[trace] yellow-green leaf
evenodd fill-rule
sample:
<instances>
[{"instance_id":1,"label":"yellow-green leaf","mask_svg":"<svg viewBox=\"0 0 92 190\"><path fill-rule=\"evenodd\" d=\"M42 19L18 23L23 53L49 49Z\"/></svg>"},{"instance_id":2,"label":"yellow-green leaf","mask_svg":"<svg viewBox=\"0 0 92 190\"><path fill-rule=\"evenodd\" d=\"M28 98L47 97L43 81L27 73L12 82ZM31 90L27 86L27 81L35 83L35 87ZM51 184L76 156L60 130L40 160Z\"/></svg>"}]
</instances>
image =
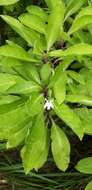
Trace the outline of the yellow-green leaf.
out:
<instances>
[{"instance_id":1,"label":"yellow-green leaf","mask_svg":"<svg viewBox=\"0 0 92 190\"><path fill-rule=\"evenodd\" d=\"M45 22L43 22L41 18L35 15L32 15L28 13L25 13L19 16L20 23L21 22L23 22L21 23L28 27L40 33L45 34Z\"/></svg>"},{"instance_id":2,"label":"yellow-green leaf","mask_svg":"<svg viewBox=\"0 0 92 190\"><path fill-rule=\"evenodd\" d=\"M70 16L78 11L82 6L85 2L85 0L78 0L80 1L75 0L71 0L69 1L68 1L66 9L66 13L65 20Z\"/></svg>"},{"instance_id":3,"label":"yellow-green leaf","mask_svg":"<svg viewBox=\"0 0 92 190\"><path fill-rule=\"evenodd\" d=\"M31 56L20 46L12 42L11 44L1 46L0 49L0 56L8 57L17 59L26 61L30 62L31 60L32 62L37 61L35 59L31 58Z\"/></svg>"},{"instance_id":4,"label":"yellow-green leaf","mask_svg":"<svg viewBox=\"0 0 92 190\"><path fill-rule=\"evenodd\" d=\"M48 16L46 12L40 7L35 5L31 5L27 7L27 11L31 14L35 15L39 17L45 22L47 21Z\"/></svg>"},{"instance_id":5,"label":"yellow-green leaf","mask_svg":"<svg viewBox=\"0 0 92 190\"><path fill-rule=\"evenodd\" d=\"M37 92L41 90L41 89L40 85L39 85L33 81L29 80L31 81L28 81L20 82L16 84L9 88L8 87L7 93L20 94L29 94L33 92Z\"/></svg>"},{"instance_id":6,"label":"yellow-green leaf","mask_svg":"<svg viewBox=\"0 0 92 190\"><path fill-rule=\"evenodd\" d=\"M92 97L84 95L78 94L70 94L66 96L66 101L73 103L78 103L89 106L92 106Z\"/></svg>"},{"instance_id":7,"label":"yellow-green leaf","mask_svg":"<svg viewBox=\"0 0 92 190\"><path fill-rule=\"evenodd\" d=\"M83 76L77 72L70 70L68 70L67 73L71 78L78 82L82 84L86 84L85 83Z\"/></svg>"},{"instance_id":8,"label":"yellow-green leaf","mask_svg":"<svg viewBox=\"0 0 92 190\"><path fill-rule=\"evenodd\" d=\"M58 103L54 101L53 103L54 105L54 110L55 112L58 116L59 117L69 126L80 139L82 139L84 134L84 129L82 125L81 121L77 114L67 105L63 103L64 104L59 105Z\"/></svg>"},{"instance_id":9,"label":"yellow-green leaf","mask_svg":"<svg viewBox=\"0 0 92 190\"><path fill-rule=\"evenodd\" d=\"M88 174L92 174L92 157L88 157L88 158L81 159L77 164L75 168L82 173Z\"/></svg>"},{"instance_id":10,"label":"yellow-green leaf","mask_svg":"<svg viewBox=\"0 0 92 190\"><path fill-rule=\"evenodd\" d=\"M50 57L60 57L61 58L66 57L70 56L69 57L81 55L81 56L84 55L92 56L92 45L85 43L79 43L79 44L71 46L65 50L56 50L49 52Z\"/></svg>"},{"instance_id":11,"label":"yellow-green leaf","mask_svg":"<svg viewBox=\"0 0 92 190\"><path fill-rule=\"evenodd\" d=\"M18 2L20 0L8 0L10 1L6 0L0 0L0 6L10 5Z\"/></svg>"},{"instance_id":12,"label":"yellow-green leaf","mask_svg":"<svg viewBox=\"0 0 92 190\"><path fill-rule=\"evenodd\" d=\"M70 160L70 145L66 135L65 134L61 128L59 128L53 121L53 124L51 130L51 136L52 142L51 144L52 152L55 162L57 166L60 170L65 171L67 168L69 164Z\"/></svg>"},{"instance_id":13,"label":"yellow-green leaf","mask_svg":"<svg viewBox=\"0 0 92 190\"><path fill-rule=\"evenodd\" d=\"M24 169L26 174L31 170L34 169L38 170L36 169L38 169L44 164L47 159L49 147L49 141L47 140L48 138L48 130L45 125L44 121L44 117L41 113L40 115L38 115L33 123L33 126L29 135L26 141L26 143L21 152L21 154L23 162Z\"/></svg>"},{"instance_id":14,"label":"yellow-green leaf","mask_svg":"<svg viewBox=\"0 0 92 190\"><path fill-rule=\"evenodd\" d=\"M26 103L26 109L30 117L31 116L32 117L38 114L43 110L44 106L44 99L43 95L36 92L32 94Z\"/></svg>"},{"instance_id":15,"label":"yellow-green leaf","mask_svg":"<svg viewBox=\"0 0 92 190\"><path fill-rule=\"evenodd\" d=\"M71 34L84 27L85 25L90 24L92 23L92 5L89 6L84 8L83 8L79 13L75 19L68 33Z\"/></svg>"},{"instance_id":16,"label":"yellow-green leaf","mask_svg":"<svg viewBox=\"0 0 92 190\"><path fill-rule=\"evenodd\" d=\"M58 38L58 37L60 33L61 28L63 27L64 11L64 6L61 4L57 6L56 5L55 9L54 9L51 11L49 16L48 17L48 22L46 32L47 47L47 51L49 51L52 46Z\"/></svg>"},{"instance_id":17,"label":"yellow-green leaf","mask_svg":"<svg viewBox=\"0 0 92 190\"><path fill-rule=\"evenodd\" d=\"M55 81L54 88L54 95L58 104L60 104L65 100L66 92L66 74L63 72L61 72L61 74L56 82Z\"/></svg>"},{"instance_id":18,"label":"yellow-green leaf","mask_svg":"<svg viewBox=\"0 0 92 190\"><path fill-rule=\"evenodd\" d=\"M18 20L10 16L5 15L1 15L1 17L6 23L10 25L11 28L15 31L26 41L27 41L28 44L32 46L33 46L37 43L38 44L40 44L40 39L38 34L34 31L29 28L28 28L25 26Z\"/></svg>"},{"instance_id":19,"label":"yellow-green leaf","mask_svg":"<svg viewBox=\"0 0 92 190\"><path fill-rule=\"evenodd\" d=\"M85 189L86 190L91 190L92 188L92 181L90 181L87 185Z\"/></svg>"}]
</instances>

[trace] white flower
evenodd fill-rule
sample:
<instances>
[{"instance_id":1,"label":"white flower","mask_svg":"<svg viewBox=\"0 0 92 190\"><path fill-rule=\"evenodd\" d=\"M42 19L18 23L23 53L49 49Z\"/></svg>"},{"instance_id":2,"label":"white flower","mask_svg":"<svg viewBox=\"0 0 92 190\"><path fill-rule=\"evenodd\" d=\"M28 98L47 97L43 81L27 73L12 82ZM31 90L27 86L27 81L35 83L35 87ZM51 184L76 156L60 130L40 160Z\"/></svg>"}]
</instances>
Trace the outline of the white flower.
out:
<instances>
[{"instance_id":1,"label":"white flower","mask_svg":"<svg viewBox=\"0 0 92 190\"><path fill-rule=\"evenodd\" d=\"M44 109L51 110L49 109L53 109L53 106L52 101L47 100L49 99L45 99L45 102Z\"/></svg>"}]
</instances>

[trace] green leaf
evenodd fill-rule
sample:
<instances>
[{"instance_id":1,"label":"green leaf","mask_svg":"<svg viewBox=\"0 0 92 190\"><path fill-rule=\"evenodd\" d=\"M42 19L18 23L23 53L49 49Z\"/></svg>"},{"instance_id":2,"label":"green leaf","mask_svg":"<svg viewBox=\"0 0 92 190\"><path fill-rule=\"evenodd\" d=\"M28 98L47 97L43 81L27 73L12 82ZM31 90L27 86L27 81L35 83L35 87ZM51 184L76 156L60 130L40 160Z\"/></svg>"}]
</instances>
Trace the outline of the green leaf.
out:
<instances>
[{"instance_id":1,"label":"green leaf","mask_svg":"<svg viewBox=\"0 0 92 190\"><path fill-rule=\"evenodd\" d=\"M48 8L53 9L57 6L62 4L64 7L64 5L62 0L53 0L55 1L51 0L45 0L46 4L47 4Z\"/></svg>"},{"instance_id":2,"label":"green leaf","mask_svg":"<svg viewBox=\"0 0 92 190\"><path fill-rule=\"evenodd\" d=\"M25 13L19 16L19 18L20 22L26 26L40 33L45 34L45 24L42 20L42 19L35 15L32 15L28 13Z\"/></svg>"},{"instance_id":3,"label":"green leaf","mask_svg":"<svg viewBox=\"0 0 92 190\"><path fill-rule=\"evenodd\" d=\"M38 43L40 44L40 38L38 34L34 31L26 27L20 22L16 19L10 16L5 15L1 15L1 17L6 23L10 25L12 29L16 31L25 41L27 41L28 44L34 47L35 44Z\"/></svg>"},{"instance_id":4,"label":"green leaf","mask_svg":"<svg viewBox=\"0 0 92 190\"><path fill-rule=\"evenodd\" d=\"M26 61L31 62L37 61L35 59L31 58L31 56L20 46L12 42L12 44L4 45L0 47L0 56L8 57L17 59Z\"/></svg>"},{"instance_id":5,"label":"green leaf","mask_svg":"<svg viewBox=\"0 0 92 190\"><path fill-rule=\"evenodd\" d=\"M51 136L52 142L51 144L52 152L55 162L57 166L60 170L65 171L67 168L69 164L70 160L70 145L66 135L65 134L62 129L58 127L54 122L51 129Z\"/></svg>"},{"instance_id":6,"label":"green leaf","mask_svg":"<svg viewBox=\"0 0 92 190\"><path fill-rule=\"evenodd\" d=\"M51 74L52 70L50 63L47 63L43 65L40 71L41 79L46 82L47 82Z\"/></svg>"},{"instance_id":7,"label":"green leaf","mask_svg":"<svg viewBox=\"0 0 92 190\"><path fill-rule=\"evenodd\" d=\"M28 81L20 82L16 84L9 88L8 87L7 93L20 94L29 94L33 92L37 92L41 90L41 88L38 84L33 81L29 80L31 81Z\"/></svg>"},{"instance_id":8,"label":"green leaf","mask_svg":"<svg viewBox=\"0 0 92 190\"><path fill-rule=\"evenodd\" d=\"M92 45L85 43L80 43L76 45L74 45L70 47L65 50L56 50L49 52L50 57L61 57L62 58L68 56L74 56L83 55L81 56L86 55L92 56Z\"/></svg>"},{"instance_id":9,"label":"green leaf","mask_svg":"<svg viewBox=\"0 0 92 190\"><path fill-rule=\"evenodd\" d=\"M85 189L86 190L91 190L92 188L92 181L90 181L87 185Z\"/></svg>"},{"instance_id":10,"label":"green leaf","mask_svg":"<svg viewBox=\"0 0 92 190\"><path fill-rule=\"evenodd\" d=\"M35 15L39 17L45 22L47 21L48 15L47 14L42 8L35 5L31 5L27 7L27 11L31 14Z\"/></svg>"},{"instance_id":11,"label":"green leaf","mask_svg":"<svg viewBox=\"0 0 92 190\"><path fill-rule=\"evenodd\" d=\"M26 103L26 109L30 116L32 116L32 117L38 114L43 110L44 106L44 98L42 94L37 93L33 93L30 97Z\"/></svg>"},{"instance_id":12,"label":"green leaf","mask_svg":"<svg viewBox=\"0 0 92 190\"><path fill-rule=\"evenodd\" d=\"M78 11L82 6L85 2L85 0L78 0L80 1L75 0L72 0L68 1L68 4L66 8L66 13L65 20L70 16Z\"/></svg>"},{"instance_id":13,"label":"green leaf","mask_svg":"<svg viewBox=\"0 0 92 190\"><path fill-rule=\"evenodd\" d=\"M63 74L61 71L61 74L58 79L55 83L54 88L54 95L58 104L60 104L65 100L66 92L66 75L63 71Z\"/></svg>"},{"instance_id":14,"label":"green leaf","mask_svg":"<svg viewBox=\"0 0 92 190\"><path fill-rule=\"evenodd\" d=\"M17 68L15 67L21 65L21 61L14 58L4 57L2 57L0 61L0 66L1 66L8 69L7 70L9 69L7 68L13 68L11 67L15 68Z\"/></svg>"},{"instance_id":15,"label":"green leaf","mask_svg":"<svg viewBox=\"0 0 92 190\"><path fill-rule=\"evenodd\" d=\"M85 107L86 108L78 108L74 109L74 110L79 117L80 117L82 124L84 127L84 133L90 135L92 135L92 109L89 109Z\"/></svg>"},{"instance_id":16,"label":"green leaf","mask_svg":"<svg viewBox=\"0 0 92 190\"><path fill-rule=\"evenodd\" d=\"M78 116L68 105L64 104L59 105L58 103L54 101L54 110L58 117L59 117L69 126L80 139L81 140L82 140L84 133L84 129L81 122L80 118Z\"/></svg>"},{"instance_id":17,"label":"green leaf","mask_svg":"<svg viewBox=\"0 0 92 190\"><path fill-rule=\"evenodd\" d=\"M29 119L25 119L24 121L19 124L15 126L10 130L10 134L8 138L8 141L6 146L8 147L6 148L11 148L16 147L24 141L27 137L29 128L31 128L32 121L31 123L30 119L31 121L30 117Z\"/></svg>"},{"instance_id":18,"label":"green leaf","mask_svg":"<svg viewBox=\"0 0 92 190\"><path fill-rule=\"evenodd\" d=\"M82 77L83 76L78 73L74 71L70 70L68 70L67 73L71 78L78 82L82 84L85 84L84 78Z\"/></svg>"},{"instance_id":19,"label":"green leaf","mask_svg":"<svg viewBox=\"0 0 92 190\"><path fill-rule=\"evenodd\" d=\"M47 47L47 51L49 51L52 46L58 38L60 33L60 31L63 26L64 12L64 7L61 3L60 5L56 6L56 8L51 11L49 16L48 17L48 23L46 33Z\"/></svg>"},{"instance_id":20,"label":"green leaf","mask_svg":"<svg viewBox=\"0 0 92 190\"><path fill-rule=\"evenodd\" d=\"M69 67L74 60L73 58L68 59L70 58L67 59L67 58L63 60L62 60L60 64L61 64L61 70L64 71Z\"/></svg>"},{"instance_id":21,"label":"green leaf","mask_svg":"<svg viewBox=\"0 0 92 190\"><path fill-rule=\"evenodd\" d=\"M0 6L10 5L18 2L20 0L8 0L10 1L4 0L0 0Z\"/></svg>"},{"instance_id":22,"label":"green leaf","mask_svg":"<svg viewBox=\"0 0 92 190\"><path fill-rule=\"evenodd\" d=\"M61 64L57 65L57 66L52 73L52 75L49 85L49 87L53 87L56 82L57 80L58 82L58 80L61 76L62 72L63 68L62 70L62 65Z\"/></svg>"},{"instance_id":23,"label":"green leaf","mask_svg":"<svg viewBox=\"0 0 92 190\"><path fill-rule=\"evenodd\" d=\"M92 106L92 97L87 96L79 94L71 94L67 95L65 100L72 103L78 103L89 106Z\"/></svg>"},{"instance_id":24,"label":"green leaf","mask_svg":"<svg viewBox=\"0 0 92 190\"><path fill-rule=\"evenodd\" d=\"M84 10L81 10L75 19L68 33L71 34L84 27L84 26L92 23L92 5L89 6L82 9Z\"/></svg>"},{"instance_id":25,"label":"green leaf","mask_svg":"<svg viewBox=\"0 0 92 190\"><path fill-rule=\"evenodd\" d=\"M0 139L3 140L8 138L9 137L10 137L11 132L12 128L14 130L16 127L17 126L22 122L29 117L29 116L26 109L25 108L25 101L23 100L17 100L8 104L0 105Z\"/></svg>"},{"instance_id":26,"label":"green leaf","mask_svg":"<svg viewBox=\"0 0 92 190\"><path fill-rule=\"evenodd\" d=\"M75 168L82 173L88 174L92 174L92 157L88 157L88 158L81 159L77 164Z\"/></svg>"},{"instance_id":27,"label":"green leaf","mask_svg":"<svg viewBox=\"0 0 92 190\"><path fill-rule=\"evenodd\" d=\"M16 70L18 74L20 74L21 77L22 75L25 79L30 80L30 79L40 84L41 84L40 77L37 69L39 68L36 68L36 66L30 63L28 63L24 64L26 63L20 65L16 67L15 66L15 70Z\"/></svg>"},{"instance_id":28,"label":"green leaf","mask_svg":"<svg viewBox=\"0 0 92 190\"><path fill-rule=\"evenodd\" d=\"M3 95L1 96L0 97L0 105L7 104L11 103L21 98L19 96L9 95Z\"/></svg>"},{"instance_id":29,"label":"green leaf","mask_svg":"<svg viewBox=\"0 0 92 190\"><path fill-rule=\"evenodd\" d=\"M4 73L0 73L0 93L4 93L6 91L11 87L14 85L15 85L19 82L25 82L23 81L25 80L20 77L16 75L13 75Z\"/></svg>"},{"instance_id":30,"label":"green leaf","mask_svg":"<svg viewBox=\"0 0 92 190\"><path fill-rule=\"evenodd\" d=\"M49 147L48 133L48 129L45 127L44 118L42 114L38 115L33 123L33 126L29 135L26 141L26 144L23 148L21 152L21 154L23 162L24 169L26 174L31 170L34 169L38 170L46 161L47 159Z\"/></svg>"}]
</instances>

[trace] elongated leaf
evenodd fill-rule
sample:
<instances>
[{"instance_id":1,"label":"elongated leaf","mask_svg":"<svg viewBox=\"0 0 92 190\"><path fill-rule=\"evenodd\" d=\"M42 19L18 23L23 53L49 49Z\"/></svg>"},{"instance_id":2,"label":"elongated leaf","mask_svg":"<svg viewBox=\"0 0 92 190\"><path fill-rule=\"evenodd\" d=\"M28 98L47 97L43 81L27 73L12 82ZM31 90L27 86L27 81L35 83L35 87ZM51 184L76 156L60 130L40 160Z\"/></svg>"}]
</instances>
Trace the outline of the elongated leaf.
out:
<instances>
[{"instance_id":1,"label":"elongated leaf","mask_svg":"<svg viewBox=\"0 0 92 190\"><path fill-rule=\"evenodd\" d=\"M27 41L28 44L34 47L34 46L37 42L40 46L40 39L38 34L34 31L26 27L20 22L16 19L10 16L5 15L1 15L2 19L8 24L10 25L12 29L16 31L25 41Z\"/></svg>"},{"instance_id":2,"label":"elongated leaf","mask_svg":"<svg viewBox=\"0 0 92 190\"><path fill-rule=\"evenodd\" d=\"M25 108L25 104L24 101L20 100L17 100L17 101L9 103L10 104L0 105L0 139L2 140L6 139L10 136L11 132L11 128L12 129L16 128L16 126L25 120L29 116Z\"/></svg>"},{"instance_id":3,"label":"elongated leaf","mask_svg":"<svg viewBox=\"0 0 92 190\"><path fill-rule=\"evenodd\" d=\"M84 108L77 108L73 110L77 113L76 114L80 117L83 127L84 125L84 130L85 134L92 135L92 109Z\"/></svg>"},{"instance_id":4,"label":"elongated leaf","mask_svg":"<svg viewBox=\"0 0 92 190\"><path fill-rule=\"evenodd\" d=\"M64 5L62 0L53 0L55 1L51 0L45 0L46 4L47 4L48 8L53 9L57 6L61 4Z\"/></svg>"},{"instance_id":5,"label":"elongated leaf","mask_svg":"<svg viewBox=\"0 0 92 190\"><path fill-rule=\"evenodd\" d=\"M58 79L55 83L54 88L54 94L58 104L60 104L65 100L66 92L66 74L61 72L61 77L60 75Z\"/></svg>"},{"instance_id":6,"label":"elongated leaf","mask_svg":"<svg viewBox=\"0 0 92 190\"><path fill-rule=\"evenodd\" d=\"M54 122L51 129L51 136L52 142L51 146L52 148L52 152L55 162L57 166L60 170L65 171L67 169L70 159L70 145L66 135L65 134L62 129L60 129Z\"/></svg>"},{"instance_id":7,"label":"elongated leaf","mask_svg":"<svg viewBox=\"0 0 92 190\"><path fill-rule=\"evenodd\" d=\"M90 181L87 185L85 189L86 190L91 190L92 188L92 181Z\"/></svg>"},{"instance_id":8,"label":"elongated leaf","mask_svg":"<svg viewBox=\"0 0 92 190\"><path fill-rule=\"evenodd\" d=\"M31 98L27 101L26 106L26 110L28 111L29 115L33 117L34 116L38 114L43 110L44 106L44 100L43 95L42 95L38 93L34 93L29 97Z\"/></svg>"},{"instance_id":9,"label":"elongated leaf","mask_svg":"<svg viewBox=\"0 0 92 190\"><path fill-rule=\"evenodd\" d=\"M2 57L0 61L0 66L5 67L3 68L7 68L8 71L8 67L9 68L15 67L21 65L21 61L17 59L8 57Z\"/></svg>"},{"instance_id":10,"label":"elongated leaf","mask_svg":"<svg viewBox=\"0 0 92 190\"><path fill-rule=\"evenodd\" d=\"M4 45L0 47L0 55L3 56L17 59L26 61L30 62L31 60L32 62L37 61L35 59L31 58L29 54L20 46L14 43L12 44Z\"/></svg>"},{"instance_id":11,"label":"elongated leaf","mask_svg":"<svg viewBox=\"0 0 92 190\"><path fill-rule=\"evenodd\" d=\"M27 11L31 14L35 15L39 17L45 22L46 22L48 17L46 13L42 8L35 5L31 5L27 7Z\"/></svg>"},{"instance_id":12,"label":"elongated leaf","mask_svg":"<svg viewBox=\"0 0 92 190\"><path fill-rule=\"evenodd\" d=\"M42 20L42 18L41 20L38 16L29 14L30 13L25 13L19 16L19 20L26 26L34 30L35 30L40 33L45 34L45 24Z\"/></svg>"},{"instance_id":13,"label":"elongated leaf","mask_svg":"<svg viewBox=\"0 0 92 190\"><path fill-rule=\"evenodd\" d=\"M90 55L91 57L92 53L92 45L85 43L79 43L81 44L74 45L70 47L65 50L55 50L50 52L49 55L52 57L60 57L63 58L61 57L71 56L86 55Z\"/></svg>"},{"instance_id":14,"label":"elongated leaf","mask_svg":"<svg viewBox=\"0 0 92 190\"><path fill-rule=\"evenodd\" d=\"M61 3L58 7L57 5L56 8L52 10L48 18L48 23L46 33L47 46L47 50L48 52L53 44L54 44L58 37L61 29L63 26L64 11L64 7Z\"/></svg>"},{"instance_id":15,"label":"elongated leaf","mask_svg":"<svg viewBox=\"0 0 92 190\"><path fill-rule=\"evenodd\" d=\"M16 85L17 82L24 82L24 80L20 77L16 75L6 74L7 73L3 74L5 73L0 73L0 93L2 93L8 90L11 86Z\"/></svg>"},{"instance_id":16,"label":"elongated leaf","mask_svg":"<svg viewBox=\"0 0 92 190\"><path fill-rule=\"evenodd\" d=\"M88 158L81 159L77 164L75 168L82 173L88 174L92 174L92 157L88 157Z\"/></svg>"},{"instance_id":17,"label":"elongated leaf","mask_svg":"<svg viewBox=\"0 0 92 190\"><path fill-rule=\"evenodd\" d=\"M54 71L49 84L49 87L53 87L55 85L56 81L58 81L59 78L61 78L61 76L63 73L71 63L73 59L66 59L63 61L58 65L57 66L54 70Z\"/></svg>"},{"instance_id":18,"label":"elongated leaf","mask_svg":"<svg viewBox=\"0 0 92 190\"><path fill-rule=\"evenodd\" d=\"M87 7L80 11L80 12L74 21L69 31L69 34L71 34L84 27L85 25L90 24L92 23L92 6L89 6Z\"/></svg>"},{"instance_id":19,"label":"elongated leaf","mask_svg":"<svg viewBox=\"0 0 92 190\"><path fill-rule=\"evenodd\" d=\"M26 142L26 144L22 150L21 154L23 162L24 168L26 173L28 173L30 170L35 169L37 170L38 169L43 165L47 158L49 146L49 140L47 143L47 139L48 129L45 127L44 118L42 114L41 114L37 116L35 121L34 121L32 129L30 133Z\"/></svg>"},{"instance_id":20,"label":"elongated leaf","mask_svg":"<svg viewBox=\"0 0 92 190\"><path fill-rule=\"evenodd\" d=\"M70 16L78 11L82 6L85 2L85 0L78 0L80 1L75 0L72 0L68 1L68 4L66 9L66 13L65 20Z\"/></svg>"},{"instance_id":21,"label":"elongated leaf","mask_svg":"<svg viewBox=\"0 0 92 190\"><path fill-rule=\"evenodd\" d=\"M8 0L10 1L6 0L0 0L0 6L9 5L13 4L18 2L20 0Z\"/></svg>"},{"instance_id":22,"label":"elongated leaf","mask_svg":"<svg viewBox=\"0 0 92 190\"><path fill-rule=\"evenodd\" d=\"M19 74L25 78L25 79L30 80L30 79L40 84L41 83L39 74L37 68L35 67L36 66L30 63L24 64L26 63L20 65L15 67L15 69L17 72Z\"/></svg>"},{"instance_id":23,"label":"elongated leaf","mask_svg":"<svg viewBox=\"0 0 92 190\"><path fill-rule=\"evenodd\" d=\"M40 72L41 78L43 81L48 82L48 80L51 74L52 70L50 63L47 63L43 65Z\"/></svg>"},{"instance_id":24,"label":"elongated leaf","mask_svg":"<svg viewBox=\"0 0 92 190\"><path fill-rule=\"evenodd\" d=\"M78 82L82 84L85 84L84 78L78 73L74 71L70 70L70 72L68 69L67 73L71 78Z\"/></svg>"},{"instance_id":25,"label":"elongated leaf","mask_svg":"<svg viewBox=\"0 0 92 190\"><path fill-rule=\"evenodd\" d=\"M70 107L64 104L60 104L62 105L56 104L58 103L54 101L54 108L55 112L58 116L59 117L73 130L75 134L77 134L80 139L82 139L84 134L84 129L83 127L80 119L74 111L70 108L68 108Z\"/></svg>"},{"instance_id":26,"label":"elongated leaf","mask_svg":"<svg viewBox=\"0 0 92 190\"><path fill-rule=\"evenodd\" d=\"M3 95L1 96L0 97L0 105L12 103L13 102L20 99L20 97L19 96L9 95Z\"/></svg>"},{"instance_id":27,"label":"elongated leaf","mask_svg":"<svg viewBox=\"0 0 92 190\"><path fill-rule=\"evenodd\" d=\"M30 119L25 119L24 121L17 125L17 123L15 127L10 130L10 134L8 138L8 141L6 146L8 147L6 148L12 148L17 146L23 142L27 137L28 133L28 131L31 127L32 123L30 120L32 119L28 118Z\"/></svg>"},{"instance_id":28,"label":"elongated leaf","mask_svg":"<svg viewBox=\"0 0 92 190\"><path fill-rule=\"evenodd\" d=\"M76 94L71 94L66 96L66 101L73 103L78 103L89 106L92 106L92 97L87 96L83 95L78 94L80 95Z\"/></svg>"},{"instance_id":29,"label":"elongated leaf","mask_svg":"<svg viewBox=\"0 0 92 190\"><path fill-rule=\"evenodd\" d=\"M8 88L7 93L20 94L29 94L33 92L36 92L41 90L41 87L36 83L30 80L31 81L26 81L18 83L14 85L10 88Z\"/></svg>"}]
</instances>

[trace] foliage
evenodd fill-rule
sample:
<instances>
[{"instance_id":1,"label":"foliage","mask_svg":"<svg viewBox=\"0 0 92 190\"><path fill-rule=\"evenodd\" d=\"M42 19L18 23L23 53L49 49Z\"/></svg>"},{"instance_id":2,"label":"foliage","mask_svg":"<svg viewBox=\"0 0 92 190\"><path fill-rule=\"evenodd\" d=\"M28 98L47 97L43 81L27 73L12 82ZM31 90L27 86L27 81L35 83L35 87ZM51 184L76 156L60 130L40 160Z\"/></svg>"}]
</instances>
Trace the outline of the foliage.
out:
<instances>
[{"instance_id":1,"label":"foliage","mask_svg":"<svg viewBox=\"0 0 92 190\"><path fill-rule=\"evenodd\" d=\"M92 108L92 62L92 29L91 31L92 23L92 6L90 2L86 1L79 1L79 5L75 0L66 1L54 0L45 0L44 8L35 5L31 5L26 8L26 12L16 18L8 15L1 15L1 17L21 38L21 42L11 41L10 39L6 41L6 44L0 47L0 139L7 141L6 146L8 148L12 148L21 145L21 155L24 168L26 174L30 172L33 169L37 170L43 166L47 159L50 148L50 142L53 157L58 168L63 171L67 170L70 160L70 144L65 131L67 131L66 125L71 129L72 135L76 134L82 141L84 134L92 135ZM65 126L58 126L55 117L59 118L64 122ZM84 6L82 10L80 10L82 6ZM25 45L22 44L26 41Z\"/></svg>"}]
</instances>

